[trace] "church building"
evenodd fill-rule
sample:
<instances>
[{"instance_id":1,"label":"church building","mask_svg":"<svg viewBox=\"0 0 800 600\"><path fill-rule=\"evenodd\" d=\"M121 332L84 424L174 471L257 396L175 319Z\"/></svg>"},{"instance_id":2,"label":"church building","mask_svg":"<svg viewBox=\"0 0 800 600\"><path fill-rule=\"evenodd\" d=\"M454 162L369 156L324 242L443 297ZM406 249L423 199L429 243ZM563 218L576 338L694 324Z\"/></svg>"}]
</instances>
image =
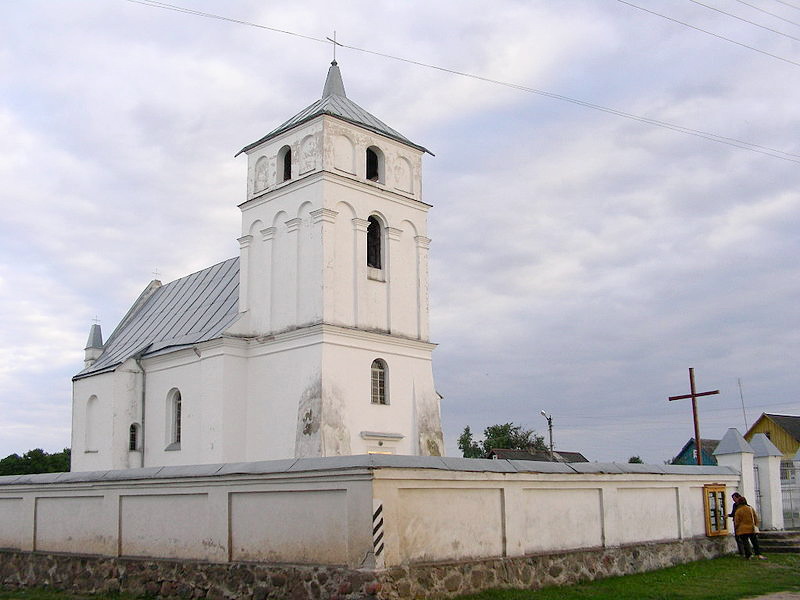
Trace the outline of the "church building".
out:
<instances>
[{"instance_id":1,"label":"church building","mask_svg":"<svg viewBox=\"0 0 800 600\"><path fill-rule=\"evenodd\" d=\"M83 370L73 378L72 471L80 471L378 453L413 455L443 455L439 400L431 373L433 344L429 341L427 205L421 199L421 157L427 152L347 98L337 61L331 63L321 98L262 138L240 150L248 157L246 200L241 205L240 255L166 284L151 281L104 344L99 324L91 326Z\"/></svg>"}]
</instances>

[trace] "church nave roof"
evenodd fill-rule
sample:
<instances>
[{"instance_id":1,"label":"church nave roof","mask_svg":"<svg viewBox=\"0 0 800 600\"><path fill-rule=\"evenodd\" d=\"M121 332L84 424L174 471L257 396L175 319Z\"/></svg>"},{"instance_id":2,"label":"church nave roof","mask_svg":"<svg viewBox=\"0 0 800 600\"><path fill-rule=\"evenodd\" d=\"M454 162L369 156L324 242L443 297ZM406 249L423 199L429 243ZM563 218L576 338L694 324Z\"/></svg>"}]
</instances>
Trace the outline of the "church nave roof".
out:
<instances>
[{"instance_id":1,"label":"church nave roof","mask_svg":"<svg viewBox=\"0 0 800 600\"><path fill-rule=\"evenodd\" d=\"M149 355L168 348L188 346L220 337L238 316L239 258L235 257L163 285L151 284L139 298L108 339L98 360L75 376L76 379L112 369L127 359L137 355Z\"/></svg>"}]
</instances>

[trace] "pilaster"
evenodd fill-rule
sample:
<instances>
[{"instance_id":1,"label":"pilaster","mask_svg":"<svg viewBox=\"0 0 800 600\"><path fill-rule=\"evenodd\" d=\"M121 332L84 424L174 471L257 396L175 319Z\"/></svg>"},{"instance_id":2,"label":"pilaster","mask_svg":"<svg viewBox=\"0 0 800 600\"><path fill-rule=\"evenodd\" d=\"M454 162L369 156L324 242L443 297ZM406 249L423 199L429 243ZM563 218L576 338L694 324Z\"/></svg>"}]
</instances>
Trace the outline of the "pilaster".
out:
<instances>
[{"instance_id":1,"label":"pilaster","mask_svg":"<svg viewBox=\"0 0 800 600\"><path fill-rule=\"evenodd\" d=\"M360 310L361 299L365 293L367 274L366 255L367 257L367 230L369 226L369 221L364 219L355 218L352 219L355 235L355 270L354 311L354 324L357 328L361 325Z\"/></svg>"},{"instance_id":2,"label":"pilaster","mask_svg":"<svg viewBox=\"0 0 800 600\"><path fill-rule=\"evenodd\" d=\"M251 235L246 235L237 239L240 246L239 299L239 311L243 313L248 311L249 306L249 290L250 268L249 251L253 236Z\"/></svg>"},{"instance_id":3,"label":"pilaster","mask_svg":"<svg viewBox=\"0 0 800 600\"><path fill-rule=\"evenodd\" d=\"M762 432L754 436L751 442L754 452L754 464L757 476L760 499L760 513L761 529L782 530L784 526L782 494L780 475L780 466L782 454Z\"/></svg>"},{"instance_id":4,"label":"pilaster","mask_svg":"<svg viewBox=\"0 0 800 600\"><path fill-rule=\"evenodd\" d=\"M273 247L276 230L275 226L260 230L264 247L264 252L263 265L258 266L265 268L264 272L268 274L265 282L266 288L263 299L264 305L264 331L267 332L271 331L274 320L272 312L274 304L274 286L275 270L273 264Z\"/></svg>"},{"instance_id":5,"label":"pilaster","mask_svg":"<svg viewBox=\"0 0 800 600\"><path fill-rule=\"evenodd\" d=\"M429 338L429 324L428 319L429 315L428 296L428 256L431 240L424 236L416 236L415 239L417 251L417 280L418 290L417 313L418 335L419 339L426 340Z\"/></svg>"},{"instance_id":6,"label":"pilaster","mask_svg":"<svg viewBox=\"0 0 800 600\"><path fill-rule=\"evenodd\" d=\"M399 246L402 230L397 228L387 226L385 229L387 242L385 261L385 275L387 288L386 301L386 330L391 332L396 330L392 317L393 294L394 295L400 292L394 284L392 275L396 267L400 268L400 264L396 264L400 255Z\"/></svg>"}]
</instances>

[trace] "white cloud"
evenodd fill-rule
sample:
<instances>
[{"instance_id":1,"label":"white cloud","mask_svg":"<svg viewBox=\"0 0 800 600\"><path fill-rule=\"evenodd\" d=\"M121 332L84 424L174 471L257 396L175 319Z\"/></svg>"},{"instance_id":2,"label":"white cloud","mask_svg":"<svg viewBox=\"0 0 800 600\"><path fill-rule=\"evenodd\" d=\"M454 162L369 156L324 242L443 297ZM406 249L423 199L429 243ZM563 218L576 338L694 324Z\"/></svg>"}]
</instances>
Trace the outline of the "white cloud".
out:
<instances>
[{"instance_id":1,"label":"white cloud","mask_svg":"<svg viewBox=\"0 0 800 600\"><path fill-rule=\"evenodd\" d=\"M449 451L466 423L476 432L495 422L517 421L542 430L540 407L554 412L557 447L583 451L590 459L625 459L634 453L656 462L674 455L692 433L688 411L665 400L686 387L686 368L695 366L703 383L724 393L700 407L709 438L740 424L736 378L744 379L749 404L775 412L797 412L798 294L798 178L796 164L623 119L568 103L341 48L338 54L349 97L438 155L425 161L425 200L431 202L432 332L440 347L433 356ZM9 3L0 8L0 196L4 211L0 235L0 456L41 444L55 450L69 443L69 376L81 368L82 350L92 317L98 313L107 335L158 268L165 282L236 255L245 163L232 155L318 98L332 48L297 37L130 4L88 0L63 6L46 2ZM316 37L336 35L344 43L541 89L646 116L798 153L796 68L619 4L495 2L488 14L481 3L456 1L429 3L360 2L271 4L241 0L227 3L198 2L194 7ZM652 4L647 6L779 54L787 51L780 40L695 6Z\"/></svg>"}]
</instances>

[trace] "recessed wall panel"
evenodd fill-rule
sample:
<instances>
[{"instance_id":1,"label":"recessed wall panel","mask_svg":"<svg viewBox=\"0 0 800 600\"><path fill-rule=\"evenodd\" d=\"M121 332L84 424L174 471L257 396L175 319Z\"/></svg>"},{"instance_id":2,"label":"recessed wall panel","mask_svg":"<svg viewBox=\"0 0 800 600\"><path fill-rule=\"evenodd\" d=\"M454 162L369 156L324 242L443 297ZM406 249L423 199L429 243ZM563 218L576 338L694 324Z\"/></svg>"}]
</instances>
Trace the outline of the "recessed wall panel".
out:
<instances>
[{"instance_id":1,"label":"recessed wall panel","mask_svg":"<svg viewBox=\"0 0 800 600\"><path fill-rule=\"evenodd\" d=\"M664 488L620 488L618 492L618 513L621 525L620 530L620 543L630 543L648 541L659 541L679 538L677 507L677 492L675 488L666 487Z\"/></svg>"},{"instance_id":2,"label":"recessed wall panel","mask_svg":"<svg viewBox=\"0 0 800 600\"><path fill-rule=\"evenodd\" d=\"M348 541L346 495L345 490L322 490L318 491L252 492L233 493L230 497L231 551L233 560L308 563L346 564L348 555Z\"/></svg>"},{"instance_id":3,"label":"recessed wall panel","mask_svg":"<svg viewBox=\"0 0 800 600\"><path fill-rule=\"evenodd\" d=\"M21 498L2 498L0 501L0 548L15 549L21 549L22 537L24 529L23 510L23 502Z\"/></svg>"},{"instance_id":4,"label":"recessed wall panel","mask_svg":"<svg viewBox=\"0 0 800 600\"><path fill-rule=\"evenodd\" d=\"M76 497L45 497L36 499L35 551L70 552L88 554L101 554L106 553L111 540L102 520L103 500L101 496L80 496Z\"/></svg>"},{"instance_id":5,"label":"recessed wall panel","mask_svg":"<svg viewBox=\"0 0 800 600\"><path fill-rule=\"evenodd\" d=\"M525 553L532 553L556 550L595 547L602 546L602 507L599 489L524 489Z\"/></svg>"},{"instance_id":6,"label":"recessed wall panel","mask_svg":"<svg viewBox=\"0 0 800 600\"><path fill-rule=\"evenodd\" d=\"M120 548L122 556L146 556L168 558L206 559L207 555L204 542L208 537L208 503L206 494L176 494L172 495L135 495L120 497Z\"/></svg>"},{"instance_id":7,"label":"recessed wall panel","mask_svg":"<svg viewBox=\"0 0 800 600\"><path fill-rule=\"evenodd\" d=\"M412 562L468 558L502 556L503 546L502 489L473 489L457 488L441 489L412 488L398 490L398 520L401 560Z\"/></svg>"}]
</instances>

